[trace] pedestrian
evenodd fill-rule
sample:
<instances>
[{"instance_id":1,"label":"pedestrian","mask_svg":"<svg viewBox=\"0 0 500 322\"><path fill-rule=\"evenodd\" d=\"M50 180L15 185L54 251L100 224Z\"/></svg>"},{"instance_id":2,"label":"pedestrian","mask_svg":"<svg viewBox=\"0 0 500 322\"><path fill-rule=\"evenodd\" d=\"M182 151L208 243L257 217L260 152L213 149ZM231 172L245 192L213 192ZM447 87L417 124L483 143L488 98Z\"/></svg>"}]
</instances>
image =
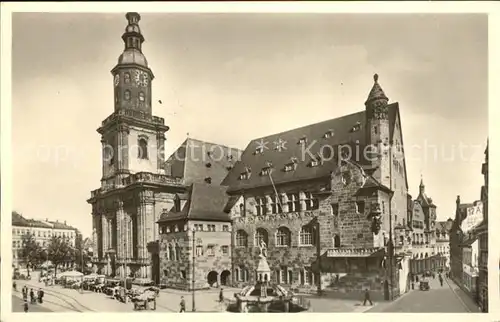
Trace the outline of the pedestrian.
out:
<instances>
[{"instance_id":1,"label":"pedestrian","mask_svg":"<svg viewBox=\"0 0 500 322\"><path fill-rule=\"evenodd\" d=\"M370 298L370 294L368 289L365 289L364 297L363 306L365 306L367 301L369 302L372 307L373 304Z\"/></svg>"},{"instance_id":2,"label":"pedestrian","mask_svg":"<svg viewBox=\"0 0 500 322\"><path fill-rule=\"evenodd\" d=\"M39 303L43 303L44 292L43 289L40 288L38 292L39 302Z\"/></svg>"},{"instance_id":3,"label":"pedestrian","mask_svg":"<svg viewBox=\"0 0 500 322\"><path fill-rule=\"evenodd\" d=\"M17 286L16 281L13 281L13 290L16 291L17 291Z\"/></svg>"},{"instance_id":4,"label":"pedestrian","mask_svg":"<svg viewBox=\"0 0 500 322\"><path fill-rule=\"evenodd\" d=\"M33 289L30 289L30 299L32 304L35 304L36 303L35 294Z\"/></svg>"},{"instance_id":5,"label":"pedestrian","mask_svg":"<svg viewBox=\"0 0 500 322\"><path fill-rule=\"evenodd\" d=\"M223 288L220 289L219 298L219 302L223 302L224 298L223 293Z\"/></svg>"},{"instance_id":6,"label":"pedestrian","mask_svg":"<svg viewBox=\"0 0 500 322\"><path fill-rule=\"evenodd\" d=\"M186 312L185 311L185 301L183 296L181 296L180 307L180 313Z\"/></svg>"},{"instance_id":7,"label":"pedestrian","mask_svg":"<svg viewBox=\"0 0 500 322\"><path fill-rule=\"evenodd\" d=\"M24 303L24 312L27 313L28 313L29 308L27 300L25 300Z\"/></svg>"},{"instance_id":8,"label":"pedestrian","mask_svg":"<svg viewBox=\"0 0 500 322\"><path fill-rule=\"evenodd\" d=\"M412 281L411 285L412 289L413 291L414 289L415 283Z\"/></svg>"},{"instance_id":9,"label":"pedestrian","mask_svg":"<svg viewBox=\"0 0 500 322\"><path fill-rule=\"evenodd\" d=\"M23 300L26 301L27 301L28 291L26 286L25 285L22 289Z\"/></svg>"},{"instance_id":10,"label":"pedestrian","mask_svg":"<svg viewBox=\"0 0 500 322\"><path fill-rule=\"evenodd\" d=\"M417 284L419 282L419 278L417 274L416 277L415 276L416 279Z\"/></svg>"},{"instance_id":11,"label":"pedestrian","mask_svg":"<svg viewBox=\"0 0 500 322\"><path fill-rule=\"evenodd\" d=\"M443 286L443 279L441 275L440 274L439 279L441 286Z\"/></svg>"}]
</instances>

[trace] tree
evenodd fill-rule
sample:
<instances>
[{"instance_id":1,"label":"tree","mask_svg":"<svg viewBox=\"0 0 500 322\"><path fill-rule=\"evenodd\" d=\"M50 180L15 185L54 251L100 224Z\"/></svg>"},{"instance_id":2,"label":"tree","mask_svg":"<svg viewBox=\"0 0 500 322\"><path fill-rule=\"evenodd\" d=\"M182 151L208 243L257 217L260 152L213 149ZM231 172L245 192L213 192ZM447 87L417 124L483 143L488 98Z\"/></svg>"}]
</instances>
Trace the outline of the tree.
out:
<instances>
[{"instance_id":1,"label":"tree","mask_svg":"<svg viewBox=\"0 0 500 322\"><path fill-rule=\"evenodd\" d=\"M54 276L57 272L57 268L60 264L74 260L75 251L66 238L58 236L53 236L50 241L47 249L48 257L54 266Z\"/></svg>"},{"instance_id":2,"label":"tree","mask_svg":"<svg viewBox=\"0 0 500 322\"><path fill-rule=\"evenodd\" d=\"M42 249L35 239L34 235L27 233L22 236L22 241L21 258L25 261L26 265L27 271L28 276L30 276L30 266L36 266L42 258Z\"/></svg>"}]
</instances>

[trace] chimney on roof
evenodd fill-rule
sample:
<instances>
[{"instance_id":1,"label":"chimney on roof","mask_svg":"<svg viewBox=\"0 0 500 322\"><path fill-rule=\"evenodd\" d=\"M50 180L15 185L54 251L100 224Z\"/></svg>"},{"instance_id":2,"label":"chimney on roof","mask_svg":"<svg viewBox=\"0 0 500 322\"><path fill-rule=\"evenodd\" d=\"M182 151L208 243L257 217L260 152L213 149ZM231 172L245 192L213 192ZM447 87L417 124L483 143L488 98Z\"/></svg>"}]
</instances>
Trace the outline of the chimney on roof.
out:
<instances>
[{"instance_id":1,"label":"chimney on roof","mask_svg":"<svg viewBox=\"0 0 500 322\"><path fill-rule=\"evenodd\" d=\"M46 218L46 222L48 222L48 218Z\"/></svg>"},{"instance_id":2,"label":"chimney on roof","mask_svg":"<svg viewBox=\"0 0 500 322\"><path fill-rule=\"evenodd\" d=\"M56 220L56 223L58 223L58 220Z\"/></svg>"},{"instance_id":3,"label":"chimney on roof","mask_svg":"<svg viewBox=\"0 0 500 322\"><path fill-rule=\"evenodd\" d=\"M66 219L64 222L64 225L66 225Z\"/></svg>"}]
</instances>

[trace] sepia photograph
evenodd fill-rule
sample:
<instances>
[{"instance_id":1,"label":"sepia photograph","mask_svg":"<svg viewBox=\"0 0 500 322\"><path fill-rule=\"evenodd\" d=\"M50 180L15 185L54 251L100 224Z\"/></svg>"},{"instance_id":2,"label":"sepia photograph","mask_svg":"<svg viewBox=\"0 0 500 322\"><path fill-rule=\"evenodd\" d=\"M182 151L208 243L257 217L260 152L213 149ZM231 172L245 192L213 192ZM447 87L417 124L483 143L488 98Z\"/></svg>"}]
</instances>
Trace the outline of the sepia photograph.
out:
<instances>
[{"instance_id":1,"label":"sepia photograph","mask_svg":"<svg viewBox=\"0 0 500 322\"><path fill-rule=\"evenodd\" d=\"M488 159L489 141L488 110L488 13L397 13L162 12L146 11L109 12L12 12L11 93L11 114L11 209L2 211L2 244L13 251L2 255L2 275L8 272L11 285L2 284L2 296L10 296L13 313L155 312L160 313L218 312L241 313L490 313L488 283Z\"/></svg>"}]
</instances>

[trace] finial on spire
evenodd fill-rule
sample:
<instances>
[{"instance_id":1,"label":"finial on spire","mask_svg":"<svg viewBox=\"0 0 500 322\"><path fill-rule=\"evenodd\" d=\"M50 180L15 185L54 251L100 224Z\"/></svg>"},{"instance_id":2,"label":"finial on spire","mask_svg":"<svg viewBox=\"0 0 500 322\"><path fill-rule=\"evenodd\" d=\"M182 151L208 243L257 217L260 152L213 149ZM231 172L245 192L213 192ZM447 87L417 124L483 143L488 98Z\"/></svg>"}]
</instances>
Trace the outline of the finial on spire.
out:
<instances>
[{"instance_id":1,"label":"finial on spire","mask_svg":"<svg viewBox=\"0 0 500 322\"><path fill-rule=\"evenodd\" d=\"M373 78L375 83L379 82L378 81L378 77L379 78L378 74L374 74Z\"/></svg>"},{"instance_id":2,"label":"finial on spire","mask_svg":"<svg viewBox=\"0 0 500 322\"><path fill-rule=\"evenodd\" d=\"M378 73L373 75L374 83L366 101L365 104L368 108L368 106L383 105L387 105L388 101L388 99L378 82L379 77Z\"/></svg>"},{"instance_id":3,"label":"finial on spire","mask_svg":"<svg viewBox=\"0 0 500 322\"><path fill-rule=\"evenodd\" d=\"M126 15L126 19L127 19L129 24L136 24L140 21L141 17L137 12L128 12Z\"/></svg>"}]
</instances>

